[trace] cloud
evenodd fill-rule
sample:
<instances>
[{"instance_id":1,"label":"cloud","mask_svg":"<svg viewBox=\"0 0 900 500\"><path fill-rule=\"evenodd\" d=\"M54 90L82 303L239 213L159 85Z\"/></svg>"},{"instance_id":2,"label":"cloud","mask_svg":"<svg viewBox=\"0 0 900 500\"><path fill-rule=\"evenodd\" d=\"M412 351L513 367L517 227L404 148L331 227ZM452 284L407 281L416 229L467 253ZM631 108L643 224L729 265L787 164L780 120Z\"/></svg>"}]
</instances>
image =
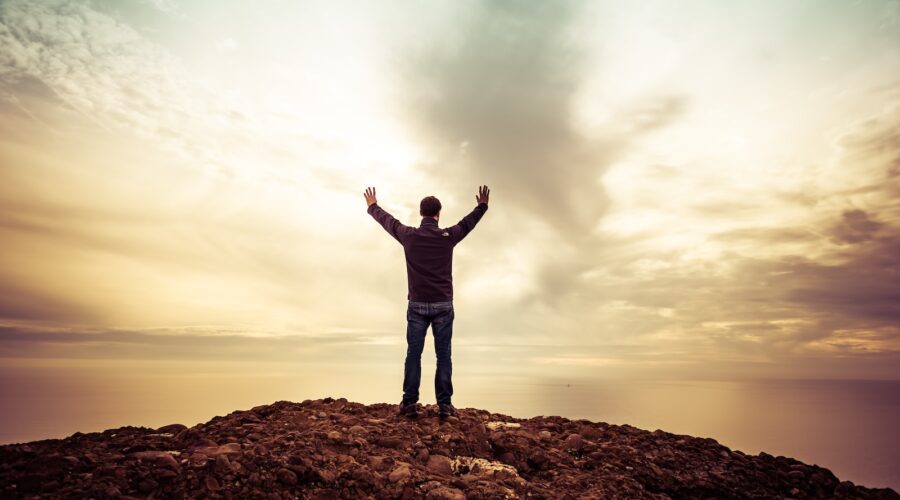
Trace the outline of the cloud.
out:
<instances>
[{"instance_id":1,"label":"cloud","mask_svg":"<svg viewBox=\"0 0 900 500\"><path fill-rule=\"evenodd\" d=\"M493 206L479 233L495 256L494 262L483 259L478 265L502 269L506 253L519 261L526 255L527 278L512 281L523 284L515 293L516 308L534 311L545 304L557 315L568 314L559 306L590 293L581 275L600 264L606 255L606 238L597 234L596 227L609 208L609 197L600 180L611 164L627 156L640 139L678 120L688 109L688 99L679 93L648 94L613 111L607 124L587 132L581 127L576 113L592 50L587 41L588 28L582 19L583 6L572 1L531 4L500 2L469 2L449 20L450 34L415 49L404 66L407 116L427 152L420 165L433 184L454 192L468 192L481 182L492 186ZM537 318L518 315L519 333Z\"/></svg>"},{"instance_id":2,"label":"cloud","mask_svg":"<svg viewBox=\"0 0 900 500\"><path fill-rule=\"evenodd\" d=\"M838 242L843 243L858 243L870 240L875 236L875 233L884 225L872 219L864 210L857 209L843 211L841 221L832 228L833 239Z\"/></svg>"},{"instance_id":3,"label":"cloud","mask_svg":"<svg viewBox=\"0 0 900 500\"><path fill-rule=\"evenodd\" d=\"M95 315L86 308L79 305L61 294L56 294L28 283L17 283L15 279L10 276L10 271L0 272L0 318L55 323L80 322L91 322L97 319Z\"/></svg>"},{"instance_id":4,"label":"cloud","mask_svg":"<svg viewBox=\"0 0 900 500\"><path fill-rule=\"evenodd\" d=\"M288 120L254 109L254 114L228 100L228 96L200 81L204 77L120 18L95 10L104 4L74 1L26 2L0 2L0 128L0 159L6 168L0 169L0 232L4 243L0 256L16 273L5 273L0 282L0 295L24 297L6 302L13 318L93 319L100 325L236 321L237 314L268 325L346 325L340 299L365 295L370 321L381 313L375 283L401 283L405 278L373 273L361 278L359 252L334 226L336 219L368 225L362 198L348 195L346 183L338 190L325 185L335 165L346 159L346 144L338 142L315 148L294 128L260 126ZM320 213L328 212L327 224L307 213Z\"/></svg>"},{"instance_id":5,"label":"cloud","mask_svg":"<svg viewBox=\"0 0 900 500\"><path fill-rule=\"evenodd\" d=\"M458 248L455 266L460 330L472 344L497 343L479 362L587 367L717 363L724 370L743 362L770 369L773 360L860 356L866 362L896 358L898 228L900 224L900 116L895 107L851 125L832 142L834 159L820 141L830 124L791 123L805 104L779 115L780 95L825 95L833 89L804 89L805 79L785 83L754 67L752 79L735 78L726 54L751 54L759 45L749 40L711 50L689 37L696 23L624 9L621 16L590 17L581 3L460 2L421 15L424 26L406 27L392 7L343 23L344 8L319 12L328 23L293 24L296 18L259 13L260 25L234 21L237 8L214 13L230 20L193 38L167 37L171 16L135 14L130 25L99 10L107 4L60 1L29 3L14 0L0 4L0 157L9 168L0 170L0 232L3 236L0 316L24 321L94 325L99 330L62 333L10 333L5 353L32 344L36 355L90 352L92 341L115 355L201 356L204 349L229 358L244 350L261 359L324 344L277 334L366 324L381 342L402 331L403 254L368 220L356 182L368 175L443 198L446 218L464 214L480 183L492 185L492 208L473 236ZM187 335L183 343L137 326L149 324L191 325L197 320L211 324L253 324L277 338L254 344L249 327L222 333L219 352L189 330L172 329L171 336ZM821 75L786 46L794 72ZM777 132L792 153L778 160L770 135ZM605 26L627 17L624 39ZM659 35L643 37L644 22Z\"/></svg>"},{"instance_id":6,"label":"cloud","mask_svg":"<svg viewBox=\"0 0 900 500\"><path fill-rule=\"evenodd\" d=\"M0 295L7 298L2 309L10 317L49 321L87 323L96 326L252 322L267 331L345 327L359 318L345 315L343 300L358 302L357 312L371 323L389 325L394 316L383 309L384 294L372 294L387 284L405 284L405 277L386 271L367 273L369 263L359 259L359 247L346 244L346 229L307 215L310 207L328 206L330 212L353 211L359 226L369 228L364 202L354 196L353 203L322 201L325 196L300 201L291 186L279 183L213 182L201 172L120 131L108 131L70 112L59 112L56 100L46 110L43 102L19 93L21 101L39 120L23 115L12 103L0 103L0 163L11 168L0 168L0 259L5 263L0 275Z\"/></svg>"},{"instance_id":7,"label":"cloud","mask_svg":"<svg viewBox=\"0 0 900 500\"><path fill-rule=\"evenodd\" d=\"M167 13L177 13L181 10L177 1L171 0L146 0L147 3L151 5L155 8L162 12Z\"/></svg>"},{"instance_id":8,"label":"cloud","mask_svg":"<svg viewBox=\"0 0 900 500\"><path fill-rule=\"evenodd\" d=\"M149 134L155 133L164 115L169 115L169 127L190 111L190 96L171 74L176 62L162 50L146 40L134 29L79 2L58 0L36 4L29 2L6 1L0 8L0 53L5 54L6 73L2 75L4 84L31 77L48 86L58 97L77 110L106 126L116 123Z\"/></svg>"},{"instance_id":9,"label":"cloud","mask_svg":"<svg viewBox=\"0 0 900 500\"><path fill-rule=\"evenodd\" d=\"M112 16L95 9L89 3L70 0L54 0L39 3L11 0L0 5L0 77L0 88L8 95L14 92L11 88L20 82L38 82L52 90L54 96L92 122L109 130L127 130L157 147L180 155L194 164L196 168L228 176L241 171L241 147L253 141L257 155L273 154L269 143L249 128L241 108L223 98L219 89L191 77L191 70L164 48L149 40L133 27ZM217 45L224 49L234 48L234 41L226 40ZM173 6L172 2L157 2L157 7Z\"/></svg>"},{"instance_id":10,"label":"cloud","mask_svg":"<svg viewBox=\"0 0 900 500\"><path fill-rule=\"evenodd\" d=\"M748 242L756 244L775 245L786 243L811 243L819 240L820 236L806 226L782 227L754 227L744 227L717 232L711 235L711 240L720 240L726 242Z\"/></svg>"},{"instance_id":11,"label":"cloud","mask_svg":"<svg viewBox=\"0 0 900 500\"><path fill-rule=\"evenodd\" d=\"M184 360L226 360L246 362L262 361L302 363L365 359L375 363L395 358L395 346L380 342L377 335L347 332L308 334L270 335L234 329L204 327L130 330L87 327L54 327L14 324L0 325L0 358L82 358Z\"/></svg>"},{"instance_id":12,"label":"cloud","mask_svg":"<svg viewBox=\"0 0 900 500\"><path fill-rule=\"evenodd\" d=\"M877 352L900 353L900 338L897 327L900 322L900 202L893 194L897 181L891 181L896 159L895 147L900 131L900 115L895 107L888 107L888 111L864 121L841 137L835 168L824 173L830 176L819 183L826 188L808 214L807 227L745 228L718 233L714 238L728 242L750 242L758 248L793 244L807 252L793 251L770 257L731 256L730 271L717 280L686 279L681 287L668 276L658 278L669 286L688 290L688 297L702 290L715 299L704 308L698 305L694 318L703 310L710 321L728 324L729 340L751 339L774 356L825 348L843 354Z\"/></svg>"},{"instance_id":13,"label":"cloud","mask_svg":"<svg viewBox=\"0 0 900 500\"><path fill-rule=\"evenodd\" d=\"M494 182L504 203L514 203L517 209L550 225L552 229L573 242L583 242L609 203L598 180L610 163L623 154L633 136L664 126L684 112L686 101L680 96L650 97L626 110L612 121L628 124L628 136L586 137L579 131L572 111L584 76L586 49L577 30L579 7L573 1L527 4L500 2L476 2L454 22L459 24L456 37L444 44L434 43L412 56L411 76L407 85L409 115L436 156L434 162L423 165L441 185L468 186L477 178Z\"/></svg>"},{"instance_id":14,"label":"cloud","mask_svg":"<svg viewBox=\"0 0 900 500\"><path fill-rule=\"evenodd\" d=\"M236 50L238 47L238 43L232 37L228 37L221 40L217 41L215 45L217 50L220 52L226 52Z\"/></svg>"},{"instance_id":15,"label":"cloud","mask_svg":"<svg viewBox=\"0 0 900 500\"><path fill-rule=\"evenodd\" d=\"M621 237L607 235L604 243L588 251L554 249L556 259L541 267L541 294L566 298L555 303L552 310L537 309L526 321L552 331L574 331L569 336L594 347L582 349L583 356L605 358L612 344L626 343L667 358L705 364L708 373L745 369L757 374L776 369L781 373L814 373L818 367L832 366L843 375L854 372L852 358L870 367L872 376L897 376L890 363L900 357L900 200L892 195L897 183L891 179L899 114L892 111L865 120L839 137L831 168L818 170L813 188L797 198L780 189L752 192L753 205L728 197L724 185L711 199L675 198L684 205L659 209L674 210L675 232L696 231L696 245L665 248L653 240L663 236L647 230ZM666 185L671 185L690 170L667 169ZM691 225L680 223L687 213ZM857 367L857 374L870 370Z\"/></svg>"}]
</instances>

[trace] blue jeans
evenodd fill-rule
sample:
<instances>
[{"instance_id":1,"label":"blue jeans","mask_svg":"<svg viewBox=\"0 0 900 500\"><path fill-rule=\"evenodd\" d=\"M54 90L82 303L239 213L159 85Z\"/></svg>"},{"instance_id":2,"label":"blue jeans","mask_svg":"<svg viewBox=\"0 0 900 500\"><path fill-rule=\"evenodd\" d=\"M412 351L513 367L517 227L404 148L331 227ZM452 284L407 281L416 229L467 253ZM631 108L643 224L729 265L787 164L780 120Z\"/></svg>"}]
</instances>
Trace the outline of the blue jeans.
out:
<instances>
[{"instance_id":1,"label":"blue jeans","mask_svg":"<svg viewBox=\"0 0 900 500\"><path fill-rule=\"evenodd\" d=\"M402 403L418 403L421 374L421 358L429 325L432 325L437 362L435 378L435 393L438 404L450 404L453 391L451 379L452 372L451 349L452 328L455 315L452 301L442 302L425 302L409 301L407 312L407 350L404 370L403 393Z\"/></svg>"}]
</instances>

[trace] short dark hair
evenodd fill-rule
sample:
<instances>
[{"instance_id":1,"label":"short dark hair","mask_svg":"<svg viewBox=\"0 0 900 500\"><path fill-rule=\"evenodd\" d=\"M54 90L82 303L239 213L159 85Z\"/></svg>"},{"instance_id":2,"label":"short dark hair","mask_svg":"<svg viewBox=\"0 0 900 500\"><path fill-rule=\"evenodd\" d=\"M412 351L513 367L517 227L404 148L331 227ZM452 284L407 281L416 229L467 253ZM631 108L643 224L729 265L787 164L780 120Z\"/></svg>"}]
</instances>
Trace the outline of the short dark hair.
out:
<instances>
[{"instance_id":1,"label":"short dark hair","mask_svg":"<svg viewBox=\"0 0 900 500\"><path fill-rule=\"evenodd\" d=\"M433 217L438 214L442 207L441 203L436 197L432 196L428 196L423 198L420 204L420 215L428 217Z\"/></svg>"}]
</instances>

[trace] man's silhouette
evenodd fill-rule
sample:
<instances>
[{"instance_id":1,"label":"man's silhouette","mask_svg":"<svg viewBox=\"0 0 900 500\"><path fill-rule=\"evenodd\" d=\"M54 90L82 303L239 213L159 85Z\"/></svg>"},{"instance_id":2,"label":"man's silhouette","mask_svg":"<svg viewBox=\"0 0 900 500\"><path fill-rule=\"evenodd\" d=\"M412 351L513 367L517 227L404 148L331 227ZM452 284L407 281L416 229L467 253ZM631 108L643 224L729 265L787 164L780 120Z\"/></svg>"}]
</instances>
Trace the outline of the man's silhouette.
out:
<instances>
[{"instance_id":1,"label":"man's silhouette","mask_svg":"<svg viewBox=\"0 0 900 500\"><path fill-rule=\"evenodd\" d=\"M403 395L400 405L400 413L412 418L417 417L421 368L421 359L428 327L432 324L437 362L435 378L435 392L441 419L457 413L451 401L453 391L451 378L452 372L451 349L452 327L454 318L452 276L452 250L476 225L488 209L489 189L486 185L480 187L476 198L477 206L456 225L442 229L438 224L441 208L441 202L433 196L424 197L420 204L421 223L419 227L410 227L401 223L377 204L375 187L367 188L365 194L369 214L384 227L387 232L402 244L405 253L408 282L407 337L407 351L404 370Z\"/></svg>"}]
</instances>

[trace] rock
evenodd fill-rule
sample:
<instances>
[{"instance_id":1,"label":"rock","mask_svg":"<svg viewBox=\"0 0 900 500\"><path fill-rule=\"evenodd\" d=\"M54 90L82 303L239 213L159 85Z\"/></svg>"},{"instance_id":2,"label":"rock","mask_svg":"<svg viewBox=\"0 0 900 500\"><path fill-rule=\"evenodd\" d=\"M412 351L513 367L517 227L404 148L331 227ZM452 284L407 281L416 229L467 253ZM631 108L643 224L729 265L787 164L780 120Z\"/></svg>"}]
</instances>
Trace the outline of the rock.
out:
<instances>
[{"instance_id":1,"label":"rock","mask_svg":"<svg viewBox=\"0 0 900 500\"><path fill-rule=\"evenodd\" d=\"M447 475L451 475L453 471L451 464L451 459L442 455L431 455L427 462L426 468L430 471L438 474Z\"/></svg>"},{"instance_id":2,"label":"rock","mask_svg":"<svg viewBox=\"0 0 900 500\"><path fill-rule=\"evenodd\" d=\"M155 430L157 433L166 434L171 434L176 435L182 431L186 430L189 428L182 424L168 424L170 425L163 426Z\"/></svg>"},{"instance_id":3,"label":"rock","mask_svg":"<svg viewBox=\"0 0 900 500\"><path fill-rule=\"evenodd\" d=\"M516 458L514 454L513 453L509 451L504 451L506 452L501 453L499 457L500 461L501 462L505 464L512 464L516 462Z\"/></svg>"},{"instance_id":4,"label":"rock","mask_svg":"<svg viewBox=\"0 0 900 500\"><path fill-rule=\"evenodd\" d=\"M551 463L551 460L547 453L542 450L536 450L536 451L527 457L526 456L526 461L529 465L531 467L536 470L542 470L546 468L549 463Z\"/></svg>"},{"instance_id":5,"label":"rock","mask_svg":"<svg viewBox=\"0 0 900 500\"><path fill-rule=\"evenodd\" d=\"M205 479L205 484L207 488L211 491L217 491L221 488L219 483L217 479L212 475L208 475Z\"/></svg>"},{"instance_id":6,"label":"rock","mask_svg":"<svg viewBox=\"0 0 900 500\"><path fill-rule=\"evenodd\" d=\"M470 473L465 473L460 476L459 479L465 485L465 489L469 489L474 485L480 480L480 476Z\"/></svg>"},{"instance_id":7,"label":"rock","mask_svg":"<svg viewBox=\"0 0 900 500\"><path fill-rule=\"evenodd\" d=\"M154 477L160 480L167 481L175 478L179 475L177 472L170 469L157 469L154 473Z\"/></svg>"},{"instance_id":8,"label":"rock","mask_svg":"<svg viewBox=\"0 0 900 500\"><path fill-rule=\"evenodd\" d=\"M180 470L180 465L174 458L173 453L180 453L176 451L169 452L163 451L144 451L134 453L135 457L142 461L149 462L162 467L166 467L175 470Z\"/></svg>"},{"instance_id":9,"label":"rock","mask_svg":"<svg viewBox=\"0 0 900 500\"><path fill-rule=\"evenodd\" d=\"M513 429L521 427L521 424L513 422L493 421L495 422L489 422L484 424L487 429L492 431L500 429Z\"/></svg>"},{"instance_id":10,"label":"rock","mask_svg":"<svg viewBox=\"0 0 900 500\"><path fill-rule=\"evenodd\" d=\"M539 432L539 438L544 441L548 441L548 440L552 439L552 433L546 430L544 430Z\"/></svg>"},{"instance_id":11,"label":"rock","mask_svg":"<svg viewBox=\"0 0 900 500\"><path fill-rule=\"evenodd\" d=\"M451 479L449 483L451 487L453 487L460 490L464 490L468 489L468 484L463 480L460 478L456 477Z\"/></svg>"},{"instance_id":12,"label":"rock","mask_svg":"<svg viewBox=\"0 0 900 500\"><path fill-rule=\"evenodd\" d=\"M217 471L222 472L231 472L232 468L231 462L226 454L221 454L216 457L216 462L215 466Z\"/></svg>"},{"instance_id":13,"label":"rock","mask_svg":"<svg viewBox=\"0 0 900 500\"><path fill-rule=\"evenodd\" d=\"M564 445L566 449L577 450L581 450L583 443L582 437L578 434L573 433L567 436L565 440Z\"/></svg>"},{"instance_id":14,"label":"rock","mask_svg":"<svg viewBox=\"0 0 900 500\"><path fill-rule=\"evenodd\" d=\"M141 480L138 484L138 490L143 493L149 493L153 491L158 487L158 483L150 478Z\"/></svg>"},{"instance_id":15,"label":"rock","mask_svg":"<svg viewBox=\"0 0 900 500\"><path fill-rule=\"evenodd\" d=\"M455 474L470 474L481 479L493 481L508 481L521 485L525 485L525 480L520 477L515 467L500 462L496 462L477 457L457 456L451 462L451 467Z\"/></svg>"},{"instance_id":16,"label":"rock","mask_svg":"<svg viewBox=\"0 0 900 500\"><path fill-rule=\"evenodd\" d=\"M230 457L239 455L241 452L241 445L238 443L229 443L219 446L211 446L193 447L193 454L202 454L210 458L216 459L220 455L225 455Z\"/></svg>"},{"instance_id":17,"label":"rock","mask_svg":"<svg viewBox=\"0 0 900 500\"><path fill-rule=\"evenodd\" d=\"M325 483L331 483L336 479L337 475L335 471L331 470L323 469L318 471L318 475L321 481Z\"/></svg>"},{"instance_id":18,"label":"rock","mask_svg":"<svg viewBox=\"0 0 900 500\"><path fill-rule=\"evenodd\" d=\"M200 438L193 442L189 449L193 449L215 447L219 447L217 442L207 438Z\"/></svg>"},{"instance_id":19,"label":"rock","mask_svg":"<svg viewBox=\"0 0 900 500\"><path fill-rule=\"evenodd\" d=\"M376 444L382 447L398 449L404 446L404 441L398 437L390 436L385 436L387 437L382 437L375 440Z\"/></svg>"},{"instance_id":20,"label":"rock","mask_svg":"<svg viewBox=\"0 0 900 500\"><path fill-rule=\"evenodd\" d=\"M282 468L277 471L277 478L281 483L289 485L296 485L298 481L297 475L292 471L286 468Z\"/></svg>"},{"instance_id":21,"label":"rock","mask_svg":"<svg viewBox=\"0 0 900 500\"><path fill-rule=\"evenodd\" d=\"M411 476L411 472L408 464L401 464L394 468L389 475L388 478L391 482L395 483L405 479L407 479Z\"/></svg>"},{"instance_id":22,"label":"rock","mask_svg":"<svg viewBox=\"0 0 900 500\"><path fill-rule=\"evenodd\" d=\"M238 443L229 443L219 446L214 455L224 454L231 455L235 455L241 453L241 445Z\"/></svg>"},{"instance_id":23,"label":"rock","mask_svg":"<svg viewBox=\"0 0 900 500\"><path fill-rule=\"evenodd\" d=\"M429 490L426 496L427 499L446 500L466 500L466 496L460 489L444 486L439 486Z\"/></svg>"},{"instance_id":24,"label":"rock","mask_svg":"<svg viewBox=\"0 0 900 500\"><path fill-rule=\"evenodd\" d=\"M201 452L198 452L191 455L189 461L190 465L195 468L201 468L205 467L209 459L207 455Z\"/></svg>"},{"instance_id":25,"label":"rock","mask_svg":"<svg viewBox=\"0 0 900 500\"><path fill-rule=\"evenodd\" d=\"M251 457L245 456L238 462L232 462L232 466L236 463L240 463L241 469L246 470L251 472L255 472L258 470L259 466L255 463Z\"/></svg>"},{"instance_id":26,"label":"rock","mask_svg":"<svg viewBox=\"0 0 900 500\"><path fill-rule=\"evenodd\" d=\"M424 448L423 448L418 451L417 455L417 459L421 462L423 463L427 463L429 459L430 455L428 450Z\"/></svg>"}]
</instances>

